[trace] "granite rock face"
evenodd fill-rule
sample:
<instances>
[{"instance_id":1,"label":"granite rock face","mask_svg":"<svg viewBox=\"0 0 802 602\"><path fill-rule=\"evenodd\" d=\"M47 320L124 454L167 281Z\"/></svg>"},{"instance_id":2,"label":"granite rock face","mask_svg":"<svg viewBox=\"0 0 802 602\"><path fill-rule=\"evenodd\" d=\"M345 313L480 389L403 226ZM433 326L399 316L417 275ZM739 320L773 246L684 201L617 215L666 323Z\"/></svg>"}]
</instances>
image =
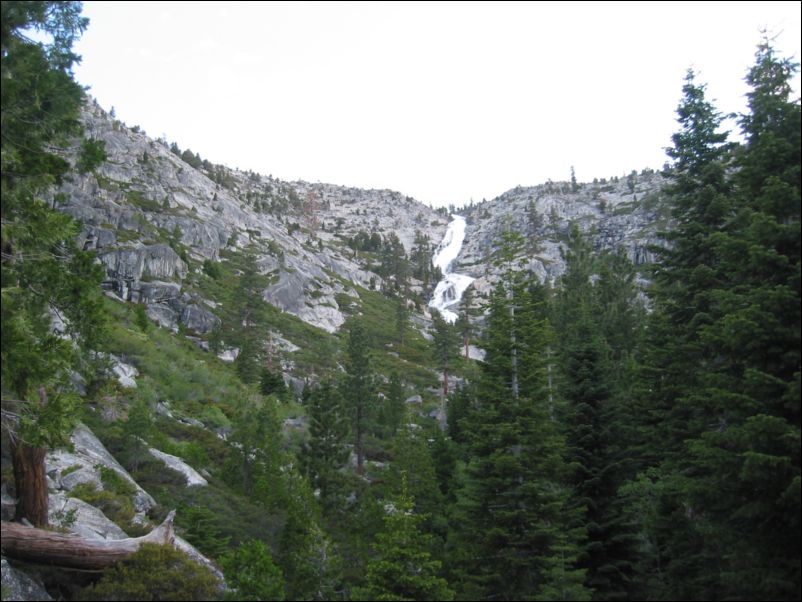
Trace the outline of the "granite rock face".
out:
<instances>
[{"instance_id":1,"label":"granite rock face","mask_svg":"<svg viewBox=\"0 0 802 602\"><path fill-rule=\"evenodd\" d=\"M180 324L201 335L217 326L217 317L196 298L185 298L186 284L205 261L219 261L221 250L255 249L260 270L271 277L272 283L264 292L265 299L280 309L332 333L346 320L335 296L341 293L356 297L354 287L382 281L354 257L346 245L348 238L361 230L386 236L394 232L409 251L417 231L425 231L435 240L443 233L447 219L430 208L390 190L364 190L331 185L289 182L200 162L186 163L162 141L151 140L144 132L127 128L90 102L85 108L83 119L87 134L104 141L109 158L94 174L78 175L61 187L61 210L81 221L83 228L78 241L82 248L96 251L108 274L103 287L120 300L147 304L146 314L160 325L176 330Z\"/></svg>"},{"instance_id":2,"label":"granite rock face","mask_svg":"<svg viewBox=\"0 0 802 602\"><path fill-rule=\"evenodd\" d=\"M490 201L474 205L463 212L467 219L466 237L458 261L458 270L475 277L474 288L483 294L490 290L500 276L500 268L494 266L492 260L505 230L523 234L525 243L516 265L538 277L542 281L555 281L565 270L565 262L562 255L571 227L575 225L590 238L595 251L622 249L637 267L654 261L648 246L661 243L656 232L669 226L669 209L663 198L662 190L667 180L660 174L647 169L639 174L632 173L627 177L573 186L566 182L515 188Z\"/></svg>"},{"instance_id":3,"label":"granite rock face","mask_svg":"<svg viewBox=\"0 0 802 602\"><path fill-rule=\"evenodd\" d=\"M52 599L41 583L30 576L26 573L16 569L4 558L0 562L0 573L2 576L3 600L18 601L48 601Z\"/></svg>"},{"instance_id":4,"label":"granite rock face","mask_svg":"<svg viewBox=\"0 0 802 602\"><path fill-rule=\"evenodd\" d=\"M357 297L356 286L381 288L382 280L365 260L347 244L358 233L397 237L409 253L418 232L427 235L435 246L444 236L450 217L392 190L366 190L324 183L292 182L210 164L190 155L188 164L166 144L116 121L90 101L82 116L88 134L105 141L109 159L96 173L77 176L60 188L61 209L80 220L83 227L78 243L96 251L108 274L104 286L116 299L147 304L146 314L161 326L177 330L181 325L201 336L216 328L220 320L191 289L204 263L219 261L224 251L255 250L259 271L270 278L262 296L276 307L328 332L334 332L346 321L342 296ZM659 173L648 170L587 184L553 182L531 187L516 187L494 199L459 210L467 219L466 239L453 270L473 276L480 300L500 275L491 260L504 230L522 232L527 242L518 266L542 280L556 280L565 269L561 253L572 223L590 235L596 250L622 248L638 266L652 261L649 246L658 241L655 232L669 224L667 209L660 193L665 181Z\"/></svg>"},{"instance_id":5,"label":"granite rock face","mask_svg":"<svg viewBox=\"0 0 802 602\"><path fill-rule=\"evenodd\" d=\"M137 513L145 513L157 504L154 498L137 484L88 427L80 424L73 432L70 438L73 450L58 449L51 451L46 458L46 472L53 482L56 490L70 492L78 483L89 482L99 489L103 488L100 472L101 467L112 470L134 487L133 504Z\"/></svg>"}]
</instances>

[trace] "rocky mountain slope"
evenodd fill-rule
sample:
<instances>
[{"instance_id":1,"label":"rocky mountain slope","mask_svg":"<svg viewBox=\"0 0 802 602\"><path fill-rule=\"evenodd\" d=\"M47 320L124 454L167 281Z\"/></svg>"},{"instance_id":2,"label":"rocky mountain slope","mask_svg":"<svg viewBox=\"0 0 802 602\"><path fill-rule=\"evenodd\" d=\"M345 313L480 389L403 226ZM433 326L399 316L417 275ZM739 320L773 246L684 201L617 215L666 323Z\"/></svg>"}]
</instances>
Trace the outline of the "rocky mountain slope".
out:
<instances>
[{"instance_id":1,"label":"rocky mountain slope","mask_svg":"<svg viewBox=\"0 0 802 602\"><path fill-rule=\"evenodd\" d=\"M488 202L473 205L464 211L468 224L464 246L459 259L461 271L476 278L473 285L479 292L486 292L498 278L499 270L493 266L493 257L502 233L509 230L522 234L527 242L517 261L519 267L535 275L541 280L553 281L564 272L565 266L561 251L573 223L590 238L596 251L623 248L635 266L642 266L654 260L648 246L659 243L656 232L668 225L668 207L661 200L661 191L666 179L660 174L647 169L640 173L632 172L629 176L585 184L550 183L529 187L517 187Z\"/></svg>"},{"instance_id":2,"label":"rocky mountain slope","mask_svg":"<svg viewBox=\"0 0 802 602\"><path fill-rule=\"evenodd\" d=\"M335 297L339 292L354 295L352 285L368 286L382 280L355 262L344 241L361 230L383 234L394 232L408 249L417 230L426 230L436 239L443 231L448 220L428 207L388 190L363 190L323 184L287 183L273 178L205 164L196 169L172 152L165 142L154 141L136 128L127 128L94 105L89 105L83 117L88 135L104 141L109 159L96 173L84 175L64 184L53 201L84 225L80 241L84 248L97 250L108 274L104 286L119 299L148 304L148 315L164 326L175 328L179 322L201 335L213 329L218 321L203 300L185 292L182 283L206 261L219 261L221 249L241 250L253 244L261 271L272 275L272 283L263 293L270 303L332 333L345 321Z\"/></svg>"},{"instance_id":3,"label":"rocky mountain slope","mask_svg":"<svg viewBox=\"0 0 802 602\"><path fill-rule=\"evenodd\" d=\"M108 159L96 172L71 177L51 196L53 204L82 223L78 244L96 251L107 273L103 285L111 298L145 305L147 316L163 327L205 339L221 324L221 307L198 286L202 274L239 253L253 252L260 272L269 278L262 295L269 303L315 327L311 339L326 353L322 339L339 330L367 289L382 290L385 284L376 267L377 253L361 251L352 241L358 237L398 238L407 255L412 252L419 234L427 235L434 248L444 236L451 217L391 190L365 190L321 183L294 182L210 164L194 154L120 123L94 104L88 104L83 117L87 134L105 142ZM622 248L638 266L650 262L649 245L658 241L655 232L668 224L667 208L661 201L662 175L646 170L638 174L587 184L553 183L512 189L495 199L459 210L466 219L465 241L451 268L474 278L479 304L501 274L493 262L502 233L511 230L525 235L518 266L543 280L555 280L565 271L561 251L573 223L590 235L596 250ZM75 496L76 489L91 501L110 486L103 478L119 474L132 509L131 526L146 524L145 512L155 505L153 497L134 482L87 428L79 427L72 436L73 451L55 451L47 457L51 502L51 521L93 538L118 539L127 534L97 508ZM382 343L390 361L422 374L404 384L408 403L422 404L421 392L430 406L440 397L442 375L433 371L425 353L411 346L402 358L393 343ZM175 472L176 489L206 486L206 479L175 455L151 447L147 452ZM204 419L190 419L194 438L202 431L224 437L231 424L221 412L198 408ZM294 361L281 362L285 380L299 393L316 368L313 361L296 370ZM121 387L136 387L136 370L111 355ZM301 350L289 332L273 332L273 340L288 356ZM427 303L418 303L411 322L424 331L429 324ZM363 307L365 319L392 322L385 306ZM412 279L410 289L427 299L436 285ZM305 427L304 418L285 418L284 428L294 432ZM13 578L15 592L38 587L21 576ZM178 368L205 383L208 368ZM14 570L4 565L4 584ZM192 402L175 395L187 409ZM14 508L4 495L4 510ZM439 408L429 415L443 417Z\"/></svg>"},{"instance_id":4,"label":"rocky mountain slope","mask_svg":"<svg viewBox=\"0 0 802 602\"><path fill-rule=\"evenodd\" d=\"M190 153L121 123L90 102L83 116L88 134L105 142L109 159L96 173L84 175L64 184L53 201L83 224L80 244L97 251L108 273L104 286L119 299L147 304L147 314L161 325L176 330L179 324L202 336L220 324L213 305L186 286L207 262L220 261L222 250L255 250L260 271L271 276L263 297L276 307L331 333L344 323L343 294L356 298L356 286L381 288L382 279L347 243L360 232L385 237L395 233L409 254L417 232L424 233L436 245L446 231L448 215L390 190L366 190L319 183L281 181L272 177L213 165ZM622 246L638 266L651 260L647 245L656 242L655 231L667 224L667 211L659 195L665 179L658 173L646 171L586 184L559 182L512 189L497 198L462 209L468 223L464 247L456 261L459 270L476 278L473 286L481 293L490 290L498 275L492 260L501 233L507 229L523 233L527 242L519 265L541 279L556 279L565 268L560 251L572 222L591 235L597 250Z\"/></svg>"}]
</instances>

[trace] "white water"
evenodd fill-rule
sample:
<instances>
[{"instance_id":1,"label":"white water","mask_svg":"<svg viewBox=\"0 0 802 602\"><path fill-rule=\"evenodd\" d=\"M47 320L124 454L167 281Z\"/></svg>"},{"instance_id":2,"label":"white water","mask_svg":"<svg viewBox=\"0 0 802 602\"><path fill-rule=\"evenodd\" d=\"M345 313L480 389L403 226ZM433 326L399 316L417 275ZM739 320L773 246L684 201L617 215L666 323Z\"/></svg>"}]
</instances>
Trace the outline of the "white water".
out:
<instances>
[{"instance_id":1,"label":"white water","mask_svg":"<svg viewBox=\"0 0 802 602\"><path fill-rule=\"evenodd\" d=\"M428 306L437 309L446 321L453 324L458 318L457 313L448 309L459 304L465 291L475 279L469 276L455 273L451 271L452 265L460 253L465 236L466 222L462 216L452 215L453 220L448 226L445 236L433 255L433 265L439 267L443 274L443 279L438 283L431 300Z\"/></svg>"}]
</instances>

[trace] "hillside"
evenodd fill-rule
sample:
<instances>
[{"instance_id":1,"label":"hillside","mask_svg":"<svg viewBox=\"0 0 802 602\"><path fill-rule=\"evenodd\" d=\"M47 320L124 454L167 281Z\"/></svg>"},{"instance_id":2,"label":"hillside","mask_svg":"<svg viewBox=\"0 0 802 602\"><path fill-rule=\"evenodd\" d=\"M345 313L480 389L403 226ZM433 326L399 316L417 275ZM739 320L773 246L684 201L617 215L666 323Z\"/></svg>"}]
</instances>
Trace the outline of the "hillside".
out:
<instances>
[{"instance_id":1,"label":"hillside","mask_svg":"<svg viewBox=\"0 0 802 602\"><path fill-rule=\"evenodd\" d=\"M586 183L571 181L516 188L451 216L392 191L280 180L213 164L175 142L154 139L101 110L72 78L72 44L86 27L79 2L2 3L2 597L6 599L509 600L800 599L800 107L788 84L798 67L762 41L749 74L749 113L740 117L742 141L729 143L719 114L690 70L686 78L668 167ZM28 38L31 27L52 37L44 43Z\"/></svg>"}]
</instances>

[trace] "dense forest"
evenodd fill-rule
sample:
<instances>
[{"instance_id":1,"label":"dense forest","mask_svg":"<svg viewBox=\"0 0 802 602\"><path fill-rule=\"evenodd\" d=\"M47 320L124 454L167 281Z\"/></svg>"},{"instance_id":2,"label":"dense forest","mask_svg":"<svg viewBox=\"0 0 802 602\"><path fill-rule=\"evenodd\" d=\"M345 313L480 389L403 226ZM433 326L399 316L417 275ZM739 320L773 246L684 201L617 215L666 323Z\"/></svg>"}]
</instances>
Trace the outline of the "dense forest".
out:
<instances>
[{"instance_id":1,"label":"dense forest","mask_svg":"<svg viewBox=\"0 0 802 602\"><path fill-rule=\"evenodd\" d=\"M512 230L499 237L495 257L502 276L483 306L467 294L455 326L434 315L429 341L413 325L405 298L409 274L423 270L429 284L428 246L418 262L405 263L403 245L367 238L352 249L370 254L391 288L361 293L360 306L336 334L316 333L300 322L286 322L321 377L294 400L266 344L282 317L259 295L266 282L253 254L238 253L198 270L208 295L220 302L220 326L210 338L212 348L223 339L241 349L234 364L200 364L204 351L151 323L140 306L111 301L101 293L102 267L74 242L81 226L61 211L52 190L75 173L90 173L107 158L102 143L82 131L79 118L85 92L72 78L73 44L88 25L78 2L2 2L2 392L3 480L16 501L15 520L50 528L45 454L66 443L79 420L91 427L124 467L158 502L149 516L156 524L174 507L178 532L221 569L226 585L171 546L144 545L128 560L88 577L41 569L48 588L70 599L409 600L800 600L800 103L790 85L799 65L776 54L769 37L760 42L747 74L749 111L738 117L739 137L723 131L724 120L692 70L686 76L665 174L672 220L653 251L657 259L641 276L623 252L597 252L577 227L564 239L565 274L548 284L518 268L515 258L537 243ZM82 496L137 536L128 484L107 474L103 491L85 487ZM443 406L433 419L406 402L406 384L420 378L421 366L437 367L444 377ZM210 484L202 490L179 486L142 447L156 444L206 470ZM227 439L167 418L155 409L163 401L194 404L204 423L226 425ZM121 390L109 378L108 353L136 358L144 377L135 392ZM308 432L289 437L281 421L294 413L308 417ZM487 352L482 362L464 357L469 339ZM457 375L458 387L449 389L447 374Z\"/></svg>"}]
</instances>

